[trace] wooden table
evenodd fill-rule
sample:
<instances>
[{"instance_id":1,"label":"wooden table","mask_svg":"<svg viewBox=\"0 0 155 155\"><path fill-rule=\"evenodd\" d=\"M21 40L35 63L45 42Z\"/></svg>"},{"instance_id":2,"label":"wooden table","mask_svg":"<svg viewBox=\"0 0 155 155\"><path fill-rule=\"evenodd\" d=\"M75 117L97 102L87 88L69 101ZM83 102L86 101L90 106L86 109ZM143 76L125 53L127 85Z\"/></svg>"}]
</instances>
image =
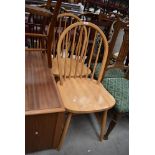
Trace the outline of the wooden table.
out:
<instances>
[{"instance_id":1,"label":"wooden table","mask_svg":"<svg viewBox=\"0 0 155 155\"><path fill-rule=\"evenodd\" d=\"M64 123L64 109L54 78L49 69L46 57L46 55L39 52L26 52L25 57L25 106L26 104L25 111L25 143L26 153L28 152L32 152L45 149L53 148L57 148L57 146L58 146Z\"/></svg>"}]
</instances>

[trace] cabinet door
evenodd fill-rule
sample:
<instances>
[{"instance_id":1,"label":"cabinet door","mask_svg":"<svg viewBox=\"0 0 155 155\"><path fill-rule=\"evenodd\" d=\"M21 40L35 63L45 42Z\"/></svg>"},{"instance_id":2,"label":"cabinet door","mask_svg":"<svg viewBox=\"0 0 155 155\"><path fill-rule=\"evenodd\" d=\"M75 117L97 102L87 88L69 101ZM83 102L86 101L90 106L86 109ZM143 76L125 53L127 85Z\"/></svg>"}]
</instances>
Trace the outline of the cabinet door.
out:
<instances>
[{"instance_id":1,"label":"cabinet door","mask_svg":"<svg viewBox=\"0 0 155 155\"><path fill-rule=\"evenodd\" d=\"M25 145L26 153L28 152L32 152L41 150L55 148L58 146L60 138L62 131L64 120L64 114L62 113L54 113L52 114L44 114L40 115L26 116L25 125Z\"/></svg>"}]
</instances>

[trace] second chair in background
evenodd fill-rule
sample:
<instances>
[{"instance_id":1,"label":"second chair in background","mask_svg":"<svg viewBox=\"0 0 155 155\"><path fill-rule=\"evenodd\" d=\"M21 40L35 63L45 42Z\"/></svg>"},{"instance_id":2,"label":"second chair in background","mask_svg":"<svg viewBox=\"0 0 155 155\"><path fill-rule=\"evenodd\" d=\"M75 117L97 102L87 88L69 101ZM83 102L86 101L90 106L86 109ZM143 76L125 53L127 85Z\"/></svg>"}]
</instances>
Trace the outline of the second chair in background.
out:
<instances>
[{"instance_id":1,"label":"second chair in background","mask_svg":"<svg viewBox=\"0 0 155 155\"><path fill-rule=\"evenodd\" d=\"M107 90L112 94L116 101L116 103L112 110L112 118L109 125L106 133L104 137L104 139L108 139L108 137L111 132L120 118L125 115L129 113L129 68L128 70L129 65L128 62L129 64L129 32L128 28L125 28L124 31L125 34L124 35L123 40L118 56L115 60L115 61L112 65L108 65L107 70L105 74L104 78L102 81L102 83ZM101 67L101 63L99 66L98 64L98 69L102 68ZM107 64L109 64L109 59ZM98 75L97 73L96 77Z\"/></svg>"},{"instance_id":2,"label":"second chair in background","mask_svg":"<svg viewBox=\"0 0 155 155\"><path fill-rule=\"evenodd\" d=\"M126 64L126 68L128 68L128 62L127 62L129 57L128 56L129 49L128 46L128 25L125 23L119 20L118 20L114 22L112 26L113 30L109 44L109 52L107 64L107 70L104 76L105 77L125 77L125 75L126 69L123 70L119 68L123 65L123 67L125 63ZM116 42L118 39L119 34L120 30L122 30L124 31L124 35L122 36L122 40L120 44L120 48L117 52L117 57L116 55L116 51L114 51L115 45L116 47ZM101 63L98 63L95 72L95 77L97 77L98 76L101 65Z\"/></svg>"},{"instance_id":3,"label":"second chair in background","mask_svg":"<svg viewBox=\"0 0 155 155\"><path fill-rule=\"evenodd\" d=\"M54 39L53 38L54 42L52 44L52 69L51 69L53 74L57 77L59 76L58 64L57 59L57 55L56 48L59 38L61 34L67 27L76 22L81 22L80 18L75 15L71 13L61 13L63 14L59 14L57 18L57 24L55 28ZM70 65L70 54L73 49L73 45L74 43L74 48L76 48L77 53L79 49L78 50L79 43L77 42L78 38L79 37L74 38L74 40L71 40L73 35L75 36L74 32L72 31L70 31L69 35L68 33L68 38L67 43L63 41L62 45L61 58L60 60L63 68L64 68L66 62L67 68L66 66L67 71L66 72L66 76L69 76L69 70L71 66ZM76 61L75 56L73 60L72 58L72 70L70 75L73 76L74 76L75 71ZM68 56L65 60L65 50L68 50ZM84 70L83 75L86 75L86 68L84 65ZM78 70L77 69L77 74L80 74ZM80 35L78 30L75 32L78 33ZM64 72L61 73L64 75ZM81 39L83 39L82 37L81 35ZM80 34L83 35L84 37L84 34ZM69 49L66 49L67 48ZM90 74L90 71L89 72Z\"/></svg>"}]
</instances>

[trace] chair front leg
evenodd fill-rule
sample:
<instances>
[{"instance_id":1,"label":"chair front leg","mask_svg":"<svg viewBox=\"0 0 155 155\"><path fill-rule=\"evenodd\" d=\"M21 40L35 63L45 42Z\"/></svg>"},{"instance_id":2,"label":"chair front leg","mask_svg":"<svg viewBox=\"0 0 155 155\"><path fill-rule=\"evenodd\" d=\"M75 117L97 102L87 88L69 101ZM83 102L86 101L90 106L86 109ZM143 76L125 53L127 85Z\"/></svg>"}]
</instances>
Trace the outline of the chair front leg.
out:
<instances>
[{"instance_id":1,"label":"chair front leg","mask_svg":"<svg viewBox=\"0 0 155 155\"><path fill-rule=\"evenodd\" d=\"M63 131L60 141L58 148L58 150L60 150L66 136L70 122L71 121L72 113L69 113L67 117Z\"/></svg>"},{"instance_id":2,"label":"chair front leg","mask_svg":"<svg viewBox=\"0 0 155 155\"><path fill-rule=\"evenodd\" d=\"M102 141L105 133L106 122L107 118L107 110L103 112L101 123L101 128L100 137L100 141Z\"/></svg>"}]
</instances>

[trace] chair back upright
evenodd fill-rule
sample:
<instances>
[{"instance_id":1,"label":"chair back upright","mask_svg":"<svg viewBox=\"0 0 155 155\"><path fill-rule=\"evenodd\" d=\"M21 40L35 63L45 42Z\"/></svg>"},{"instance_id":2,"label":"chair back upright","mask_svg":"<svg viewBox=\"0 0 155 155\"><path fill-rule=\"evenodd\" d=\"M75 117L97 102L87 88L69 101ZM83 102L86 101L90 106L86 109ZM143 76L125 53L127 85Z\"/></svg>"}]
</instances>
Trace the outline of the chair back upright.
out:
<instances>
[{"instance_id":1,"label":"chair back upright","mask_svg":"<svg viewBox=\"0 0 155 155\"><path fill-rule=\"evenodd\" d=\"M115 30L114 31L114 35L113 33L114 37L113 35L112 40L110 43L109 48L109 53L106 65L106 70L110 70L111 69L116 71L117 69L118 73L119 73L121 69L124 73L124 77L129 78L129 28L127 24L123 29L124 29L124 33L122 42L120 48L120 50L119 50L117 55L115 56L116 52L115 54L114 51L113 51L117 36L118 36L118 28L117 26ZM102 81L104 77L103 75L102 79ZM115 24L118 26L117 24L119 23Z\"/></svg>"},{"instance_id":2,"label":"chair back upright","mask_svg":"<svg viewBox=\"0 0 155 155\"><path fill-rule=\"evenodd\" d=\"M63 84L63 80L67 78L71 78L72 66L73 59L77 60L76 61L76 67L73 78L85 78L94 79L94 75L95 71L98 61L99 55L101 51L101 46L105 47L104 48L104 54L102 60L102 64L98 78L98 83L100 83L105 67L108 54L108 43L106 37L103 32L99 27L92 23L88 22L76 22L65 29L61 35L59 39L57 47L58 61L59 74L60 78L60 83ZM66 58L65 59L65 60L69 57L70 57L70 63L69 76L66 76L66 62L63 68L60 60L62 57ZM89 75L88 73L92 62L93 54L96 57L94 63L91 74ZM91 37L91 39L93 42L91 48L87 48L89 43L90 36L92 32L94 32L93 41ZM87 66L87 74L83 77L83 71L84 65ZM72 46L71 47L71 53L69 56L68 52L68 45ZM99 37L99 44L96 44L96 39L98 35ZM73 35L70 35L71 32L74 32ZM65 42L65 46L63 46L63 42ZM62 54L63 52L61 51L65 51L64 55ZM77 71L78 68L81 71ZM77 72L81 74L77 75ZM61 73L65 72L64 73L64 74ZM74 41L77 40L76 42Z\"/></svg>"},{"instance_id":3,"label":"chair back upright","mask_svg":"<svg viewBox=\"0 0 155 155\"><path fill-rule=\"evenodd\" d=\"M129 29L127 26L124 30L124 32L123 41L121 46L120 51L117 58L115 63L119 65L120 63L120 65L123 64L128 65L129 62L125 62L129 60L126 59L129 59Z\"/></svg>"},{"instance_id":4,"label":"chair back upright","mask_svg":"<svg viewBox=\"0 0 155 155\"><path fill-rule=\"evenodd\" d=\"M56 49L59 38L62 32L70 25L76 22L80 22L81 21L79 17L71 13L62 13L58 15L57 18L56 25L54 29L54 33L53 38L54 36L51 49L52 51L52 58L55 58L56 56ZM65 45L64 41L63 43L63 47ZM71 32L70 35L73 35Z\"/></svg>"},{"instance_id":5,"label":"chair back upright","mask_svg":"<svg viewBox=\"0 0 155 155\"><path fill-rule=\"evenodd\" d=\"M129 27L128 23L125 23L119 20L117 20L113 25L113 31L111 37L111 39L109 43L109 53L108 57L107 66L111 64L110 62L113 58L113 55L115 51L114 50L115 45L118 38L119 33L121 29L125 32L124 33L120 48L121 49L117 52L119 53L117 57L116 59L115 57L115 65L121 64L122 66L125 62L126 64L128 63L124 61L130 57L128 57L129 53Z\"/></svg>"}]
</instances>

